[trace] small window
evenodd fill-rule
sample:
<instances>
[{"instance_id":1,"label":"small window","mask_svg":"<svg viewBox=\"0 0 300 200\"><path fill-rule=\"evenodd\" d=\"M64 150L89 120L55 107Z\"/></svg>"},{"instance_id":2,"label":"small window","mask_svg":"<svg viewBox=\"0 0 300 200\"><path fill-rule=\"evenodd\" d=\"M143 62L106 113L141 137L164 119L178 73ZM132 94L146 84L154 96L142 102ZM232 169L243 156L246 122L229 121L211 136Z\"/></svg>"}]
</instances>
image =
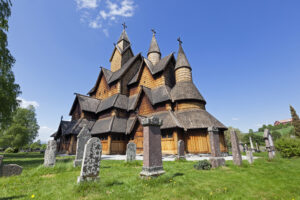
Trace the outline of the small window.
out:
<instances>
[{"instance_id":1,"label":"small window","mask_svg":"<svg viewBox=\"0 0 300 200\"><path fill-rule=\"evenodd\" d=\"M162 138L167 138L167 134L163 133L162 134Z\"/></svg>"},{"instance_id":2,"label":"small window","mask_svg":"<svg viewBox=\"0 0 300 200\"><path fill-rule=\"evenodd\" d=\"M171 132L168 133L168 138L173 138L173 133Z\"/></svg>"}]
</instances>

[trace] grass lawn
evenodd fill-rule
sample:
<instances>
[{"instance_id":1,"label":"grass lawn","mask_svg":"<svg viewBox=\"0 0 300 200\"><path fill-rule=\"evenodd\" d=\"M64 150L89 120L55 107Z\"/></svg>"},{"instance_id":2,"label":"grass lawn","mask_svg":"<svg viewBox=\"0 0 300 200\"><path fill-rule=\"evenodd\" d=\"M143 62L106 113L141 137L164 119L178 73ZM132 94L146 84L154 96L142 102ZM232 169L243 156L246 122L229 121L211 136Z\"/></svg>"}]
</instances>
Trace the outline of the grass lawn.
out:
<instances>
[{"instance_id":1,"label":"grass lawn","mask_svg":"<svg viewBox=\"0 0 300 200\"><path fill-rule=\"evenodd\" d=\"M265 154L255 154L263 157L254 161L256 162L251 166L244 162L242 167L237 167L233 165L231 160L226 162L226 167L208 171L197 171L192 166L197 162L164 162L164 167L166 174L157 178L146 180L139 179L139 173L142 167L142 162L138 161L127 165L124 161L111 161L105 160L101 161L100 181L96 183L76 184L77 177L80 173L80 167L73 168L72 163L72 158L59 158L55 167L51 168L45 168L42 166L43 160L43 155L36 153L20 153L18 154L5 154L4 164L12 163L16 163L24 167L22 175L13 177L4 177L0 178L0 200L9 199L38 199L46 200L47 199L85 199L181 199L260 199L268 199L273 200L278 199L293 200L300 199L300 158L288 159L277 158L272 161L268 161Z\"/></svg>"},{"instance_id":2,"label":"grass lawn","mask_svg":"<svg viewBox=\"0 0 300 200\"><path fill-rule=\"evenodd\" d=\"M288 126L288 127L276 130L277 131L283 136L285 136L289 134L292 130L293 129L295 128L292 126ZM264 132L255 132L254 134L261 136L265 135L264 134Z\"/></svg>"}]
</instances>

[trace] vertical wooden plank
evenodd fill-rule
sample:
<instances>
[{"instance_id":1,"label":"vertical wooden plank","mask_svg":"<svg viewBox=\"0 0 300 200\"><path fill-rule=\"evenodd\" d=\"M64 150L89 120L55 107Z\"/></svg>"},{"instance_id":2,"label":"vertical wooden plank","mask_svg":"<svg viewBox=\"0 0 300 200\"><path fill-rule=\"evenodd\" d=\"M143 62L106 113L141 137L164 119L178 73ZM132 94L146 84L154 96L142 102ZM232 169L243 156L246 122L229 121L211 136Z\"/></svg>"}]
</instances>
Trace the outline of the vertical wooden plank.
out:
<instances>
[{"instance_id":1,"label":"vertical wooden plank","mask_svg":"<svg viewBox=\"0 0 300 200\"><path fill-rule=\"evenodd\" d=\"M111 153L111 144L112 142L111 135L108 135L107 149L108 155L112 154Z\"/></svg>"}]
</instances>

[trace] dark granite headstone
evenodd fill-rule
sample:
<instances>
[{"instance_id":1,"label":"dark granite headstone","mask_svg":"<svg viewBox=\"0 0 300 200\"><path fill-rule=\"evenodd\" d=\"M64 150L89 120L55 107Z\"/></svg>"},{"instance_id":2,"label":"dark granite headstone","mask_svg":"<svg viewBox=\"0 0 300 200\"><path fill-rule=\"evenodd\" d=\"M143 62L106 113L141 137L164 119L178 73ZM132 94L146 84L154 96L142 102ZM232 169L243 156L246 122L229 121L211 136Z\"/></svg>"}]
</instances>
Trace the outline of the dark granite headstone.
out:
<instances>
[{"instance_id":1,"label":"dark granite headstone","mask_svg":"<svg viewBox=\"0 0 300 200\"><path fill-rule=\"evenodd\" d=\"M185 151L184 142L183 140L179 140L178 143L177 149L178 153L177 155L177 159L185 159L185 154L184 149Z\"/></svg>"},{"instance_id":2,"label":"dark granite headstone","mask_svg":"<svg viewBox=\"0 0 300 200\"><path fill-rule=\"evenodd\" d=\"M51 140L49 141L48 142L47 147L45 152L44 159L44 166L46 167L55 166L56 158L57 144L55 140Z\"/></svg>"},{"instance_id":3,"label":"dark granite headstone","mask_svg":"<svg viewBox=\"0 0 300 200\"><path fill-rule=\"evenodd\" d=\"M152 116L154 117L147 118L143 118L141 123L143 126L143 134L144 138L143 145L143 165L142 172L140 172L140 176L143 177L147 177L158 176L164 173L162 160L161 141L161 134L160 127L162 124L162 119L161 121L158 117Z\"/></svg>"},{"instance_id":4,"label":"dark granite headstone","mask_svg":"<svg viewBox=\"0 0 300 200\"><path fill-rule=\"evenodd\" d=\"M135 161L136 159L136 144L132 142L130 142L127 144L126 157L126 162Z\"/></svg>"},{"instance_id":5,"label":"dark granite headstone","mask_svg":"<svg viewBox=\"0 0 300 200\"><path fill-rule=\"evenodd\" d=\"M225 160L222 156L221 158L220 143L219 136L219 132L218 128L214 127L209 127L208 130L209 138L210 142L211 156L209 159L210 162L212 166L212 168L220 167L225 165Z\"/></svg>"},{"instance_id":6,"label":"dark granite headstone","mask_svg":"<svg viewBox=\"0 0 300 200\"><path fill-rule=\"evenodd\" d=\"M81 130L77 137L76 156L74 162L74 167L79 166L81 166L82 161L83 157L84 149L85 145L87 142L91 137L91 135L87 127L85 125Z\"/></svg>"},{"instance_id":7,"label":"dark granite headstone","mask_svg":"<svg viewBox=\"0 0 300 200\"><path fill-rule=\"evenodd\" d=\"M242 165L242 158L239 145L238 138L236 132L233 130L230 131L231 137L231 142L232 150L233 162L234 164L239 166Z\"/></svg>"},{"instance_id":8,"label":"dark granite headstone","mask_svg":"<svg viewBox=\"0 0 300 200\"><path fill-rule=\"evenodd\" d=\"M1 176L6 176L4 177L19 175L22 173L23 168L20 166L16 164L6 164L8 165L3 165L2 168Z\"/></svg>"},{"instance_id":9,"label":"dark granite headstone","mask_svg":"<svg viewBox=\"0 0 300 200\"><path fill-rule=\"evenodd\" d=\"M93 137L88 140L86 144L84 149L84 153L82 163L80 176L78 177L77 182L78 183L85 181L95 181L99 180L100 164L102 152L102 145L100 139L98 138Z\"/></svg>"}]
</instances>

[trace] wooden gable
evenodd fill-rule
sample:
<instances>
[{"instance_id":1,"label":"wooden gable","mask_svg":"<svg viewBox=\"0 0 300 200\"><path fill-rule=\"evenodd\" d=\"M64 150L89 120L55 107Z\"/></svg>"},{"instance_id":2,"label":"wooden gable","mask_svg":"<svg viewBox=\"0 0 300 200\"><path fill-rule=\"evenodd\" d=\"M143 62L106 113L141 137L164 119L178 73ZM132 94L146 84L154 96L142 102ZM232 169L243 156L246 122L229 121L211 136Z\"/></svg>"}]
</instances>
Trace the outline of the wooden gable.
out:
<instances>
[{"instance_id":1,"label":"wooden gable","mask_svg":"<svg viewBox=\"0 0 300 200\"><path fill-rule=\"evenodd\" d=\"M152 113L161 111L165 111L167 110L165 104L159 104L152 106L151 102L150 101L147 96L147 95L143 94L145 93L143 91L140 97L139 103L137 105L138 114L143 115L147 115Z\"/></svg>"},{"instance_id":2,"label":"wooden gable","mask_svg":"<svg viewBox=\"0 0 300 200\"><path fill-rule=\"evenodd\" d=\"M111 71L114 72L120 69L122 64L121 61L122 63L122 56L120 52L115 48L114 51L111 61Z\"/></svg>"},{"instance_id":3,"label":"wooden gable","mask_svg":"<svg viewBox=\"0 0 300 200\"><path fill-rule=\"evenodd\" d=\"M80 119L83 114L81 110L80 105L77 99L77 97L74 103L73 107L70 113L72 117L72 120L76 120Z\"/></svg>"},{"instance_id":4,"label":"wooden gable","mask_svg":"<svg viewBox=\"0 0 300 200\"><path fill-rule=\"evenodd\" d=\"M162 74L158 75L155 77L153 77L150 71L146 65L147 64L144 64L139 80L137 85L136 86L131 88L130 91L130 95L132 95L136 94L140 91L141 85L152 89L165 84L165 78Z\"/></svg>"},{"instance_id":5,"label":"wooden gable","mask_svg":"<svg viewBox=\"0 0 300 200\"><path fill-rule=\"evenodd\" d=\"M110 86L108 84L105 78L106 77L102 75L100 79L99 85L97 89L95 97L99 99L104 99L118 93L120 93L120 83L118 82Z\"/></svg>"}]
</instances>

